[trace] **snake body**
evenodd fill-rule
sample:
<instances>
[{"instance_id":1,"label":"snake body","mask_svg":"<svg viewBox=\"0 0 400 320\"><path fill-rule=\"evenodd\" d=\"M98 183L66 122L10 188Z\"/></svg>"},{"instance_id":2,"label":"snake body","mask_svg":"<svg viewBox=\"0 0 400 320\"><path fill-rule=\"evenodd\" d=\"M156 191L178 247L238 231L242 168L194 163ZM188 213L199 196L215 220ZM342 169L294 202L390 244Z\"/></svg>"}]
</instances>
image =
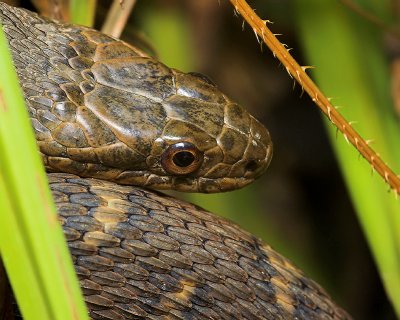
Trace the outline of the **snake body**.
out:
<instances>
[{"instance_id":1,"label":"snake body","mask_svg":"<svg viewBox=\"0 0 400 320\"><path fill-rule=\"evenodd\" d=\"M94 319L350 319L347 313L337 306L319 285L309 279L286 259L256 238L232 223L193 205L152 191L124 184L133 184L153 188L208 192L224 191L244 186L259 176L268 166L272 152L272 144L267 130L241 107L227 98L208 79L196 74L186 74L169 68L130 45L88 28L53 22L28 11L0 4L0 21L7 36L43 159L49 173L48 178L90 315Z\"/></svg>"}]
</instances>

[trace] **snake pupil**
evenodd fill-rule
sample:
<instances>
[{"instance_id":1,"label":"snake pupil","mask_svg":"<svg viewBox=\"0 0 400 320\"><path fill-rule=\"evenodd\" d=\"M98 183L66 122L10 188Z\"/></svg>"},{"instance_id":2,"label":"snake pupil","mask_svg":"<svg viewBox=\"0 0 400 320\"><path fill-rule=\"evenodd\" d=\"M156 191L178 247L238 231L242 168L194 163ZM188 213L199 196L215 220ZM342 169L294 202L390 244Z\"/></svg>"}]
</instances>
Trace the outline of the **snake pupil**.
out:
<instances>
[{"instance_id":1,"label":"snake pupil","mask_svg":"<svg viewBox=\"0 0 400 320\"><path fill-rule=\"evenodd\" d=\"M177 152L173 157L173 160L174 164L180 167L186 167L190 165L194 162L195 158L195 157L191 152L185 151L179 151L181 152Z\"/></svg>"},{"instance_id":2,"label":"snake pupil","mask_svg":"<svg viewBox=\"0 0 400 320\"><path fill-rule=\"evenodd\" d=\"M162 153L161 158L161 164L163 168L167 173L175 175L186 175L191 174L198 170L202 163L204 158L204 154L193 144L189 142L183 141L168 146L166 150Z\"/></svg>"}]
</instances>

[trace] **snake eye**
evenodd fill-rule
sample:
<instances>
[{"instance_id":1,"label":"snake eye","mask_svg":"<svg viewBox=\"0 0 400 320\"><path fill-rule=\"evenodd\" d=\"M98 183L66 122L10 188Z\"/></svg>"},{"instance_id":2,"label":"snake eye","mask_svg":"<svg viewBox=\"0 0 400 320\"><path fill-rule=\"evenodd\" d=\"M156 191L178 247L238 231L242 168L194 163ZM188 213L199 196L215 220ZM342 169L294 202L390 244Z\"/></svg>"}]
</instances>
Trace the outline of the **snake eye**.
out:
<instances>
[{"instance_id":1,"label":"snake eye","mask_svg":"<svg viewBox=\"0 0 400 320\"><path fill-rule=\"evenodd\" d=\"M180 142L169 146L164 152L161 157L161 163L164 170L171 174L182 175L189 174L197 170L200 166L203 160L203 153L195 147L192 143L186 142Z\"/></svg>"}]
</instances>

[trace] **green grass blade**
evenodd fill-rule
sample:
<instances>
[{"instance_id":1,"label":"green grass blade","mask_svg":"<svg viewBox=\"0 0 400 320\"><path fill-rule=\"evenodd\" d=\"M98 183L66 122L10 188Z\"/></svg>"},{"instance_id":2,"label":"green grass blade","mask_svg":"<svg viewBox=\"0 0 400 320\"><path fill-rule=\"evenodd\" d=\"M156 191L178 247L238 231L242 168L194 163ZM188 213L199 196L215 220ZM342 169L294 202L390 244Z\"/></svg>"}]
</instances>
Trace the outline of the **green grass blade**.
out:
<instances>
[{"instance_id":1,"label":"green grass blade","mask_svg":"<svg viewBox=\"0 0 400 320\"><path fill-rule=\"evenodd\" d=\"M46 302L41 293L41 286L38 280L35 276L35 270L29 259L29 248L24 244L25 240L22 231L18 231L18 222L16 219L16 208L14 208L10 200L11 196L8 191L2 172L0 170L0 210L1 214L0 219L0 250L2 259L5 265L10 270L9 275L20 305L23 314L29 319L39 318L44 319L51 319L50 311L46 306Z\"/></svg>"},{"instance_id":2,"label":"green grass blade","mask_svg":"<svg viewBox=\"0 0 400 320\"><path fill-rule=\"evenodd\" d=\"M337 104L346 106L341 110L347 119L357 121L356 127L365 138L375 139L374 147L395 170L399 172L400 156L399 140L400 134L398 123L395 118L389 94L389 82L390 76L382 44L382 33L364 19L352 12L335 0L296 0L296 10L301 38L308 58L308 63L317 67L314 72L315 78L325 93L339 98L334 100ZM351 148L342 137L337 138L336 131L331 124L327 122L330 136L361 224L373 254L386 290L400 318L400 202L388 190L388 186L384 184L378 176L372 175L369 165L358 157L358 153ZM383 2L379 2L381 7L377 10L382 12ZM390 7L387 1L386 8Z\"/></svg>"},{"instance_id":3,"label":"green grass blade","mask_svg":"<svg viewBox=\"0 0 400 320\"><path fill-rule=\"evenodd\" d=\"M14 69L4 33L0 26L0 72L1 76L0 91L0 223L0 251L24 319L87 319L87 313L81 297L80 290L69 253L60 227L47 183L47 179L38 153L35 140Z\"/></svg>"}]
</instances>

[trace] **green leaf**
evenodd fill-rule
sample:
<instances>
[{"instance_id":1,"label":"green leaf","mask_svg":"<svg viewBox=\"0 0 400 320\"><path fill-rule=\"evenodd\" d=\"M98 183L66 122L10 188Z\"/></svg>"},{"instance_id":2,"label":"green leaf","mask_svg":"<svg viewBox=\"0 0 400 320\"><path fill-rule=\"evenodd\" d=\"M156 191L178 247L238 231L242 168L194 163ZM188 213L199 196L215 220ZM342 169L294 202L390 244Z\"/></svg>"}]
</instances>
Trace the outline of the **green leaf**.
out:
<instances>
[{"instance_id":1,"label":"green leaf","mask_svg":"<svg viewBox=\"0 0 400 320\"><path fill-rule=\"evenodd\" d=\"M52 200L43 166L39 156L33 132L7 45L7 41L0 25L0 72L2 76L0 80L0 238L0 252L3 260L24 319L88 319L87 312L81 296L77 279Z\"/></svg>"}]
</instances>

